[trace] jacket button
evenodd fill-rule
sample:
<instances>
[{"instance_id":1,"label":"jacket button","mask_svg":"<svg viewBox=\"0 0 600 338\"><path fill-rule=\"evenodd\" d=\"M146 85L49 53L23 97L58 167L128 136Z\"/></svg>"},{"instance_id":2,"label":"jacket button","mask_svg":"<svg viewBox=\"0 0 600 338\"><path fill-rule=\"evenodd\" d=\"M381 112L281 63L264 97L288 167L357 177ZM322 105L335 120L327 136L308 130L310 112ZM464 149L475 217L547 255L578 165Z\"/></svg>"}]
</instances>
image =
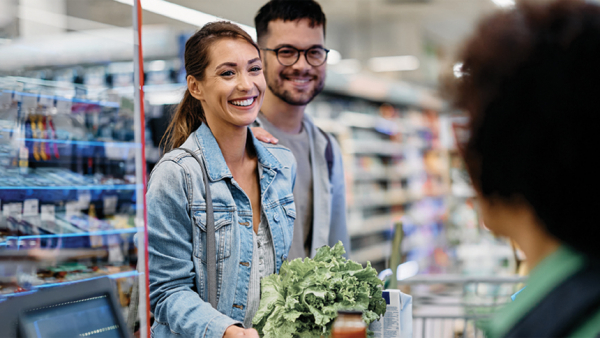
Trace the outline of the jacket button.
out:
<instances>
[{"instance_id":1,"label":"jacket button","mask_svg":"<svg viewBox=\"0 0 600 338\"><path fill-rule=\"evenodd\" d=\"M250 226L250 222L237 222L241 225L246 226Z\"/></svg>"},{"instance_id":2,"label":"jacket button","mask_svg":"<svg viewBox=\"0 0 600 338\"><path fill-rule=\"evenodd\" d=\"M277 213L275 213L273 217L273 218L275 222L279 222L279 218Z\"/></svg>"},{"instance_id":3,"label":"jacket button","mask_svg":"<svg viewBox=\"0 0 600 338\"><path fill-rule=\"evenodd\" d=\"M233 307L236 308L243 310L244 306L242 305L240 305L234 304Z\"/></svg>"},{"instance_id":4,"label":"jacket button","mask_svg":"<svg viewBox=\"0 0 600 338\"><path fill-rule=\"evenodd\" d=\"M240 262L240 264L246 267L247 267L251 264L248 262Z\"/></svg>"}]
</instances>

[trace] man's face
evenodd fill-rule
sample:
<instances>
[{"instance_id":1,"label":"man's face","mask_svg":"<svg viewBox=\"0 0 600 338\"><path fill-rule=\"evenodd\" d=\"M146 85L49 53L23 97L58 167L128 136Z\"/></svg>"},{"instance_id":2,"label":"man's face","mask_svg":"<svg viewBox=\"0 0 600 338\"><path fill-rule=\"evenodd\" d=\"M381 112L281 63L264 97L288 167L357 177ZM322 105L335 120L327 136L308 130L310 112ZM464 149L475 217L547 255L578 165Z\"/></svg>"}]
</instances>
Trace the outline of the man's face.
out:
<instances>
[{"instance_id":1,"label":"man's face","mask_svg":"<svg viewBox=\"0 0 600 338\"><path fill-rule=\"evenodd\" d=\"M326 73L326 61L322 66L314 67L307 63L304 52L300 53L299 59L293 66L283 66L279 62L274 51L263 51L264 72L268 88L275 95L288 104L301 106L306 105L317 95L322 91ZM269 23L269 33L261 46L263 48L276 49L283 46L290 46L303 50L316 46L324 47L324 35L322 26L310 27L308 18L303 20L290 21L276 20Z\"/></svg>"}]
</instances>

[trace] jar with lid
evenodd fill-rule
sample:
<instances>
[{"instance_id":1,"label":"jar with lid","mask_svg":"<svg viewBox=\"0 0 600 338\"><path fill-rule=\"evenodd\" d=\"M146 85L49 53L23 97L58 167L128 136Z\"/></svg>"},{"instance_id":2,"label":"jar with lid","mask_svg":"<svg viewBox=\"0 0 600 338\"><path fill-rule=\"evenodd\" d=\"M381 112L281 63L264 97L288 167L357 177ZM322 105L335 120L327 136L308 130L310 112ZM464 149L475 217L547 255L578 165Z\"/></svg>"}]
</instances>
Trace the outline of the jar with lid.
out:
<instances>
[{"instance_id":1,"label":"jar with lid","mask_svg":"<svg viewBox=\"0 0 600 338\"><path fill-rule=\"evenodd\" d=\"M338 310L338 315L333 324L331 338L365 338L367 334L366 325L362 318L362 311L350 310Z\"/></svg>"}]
</instances>

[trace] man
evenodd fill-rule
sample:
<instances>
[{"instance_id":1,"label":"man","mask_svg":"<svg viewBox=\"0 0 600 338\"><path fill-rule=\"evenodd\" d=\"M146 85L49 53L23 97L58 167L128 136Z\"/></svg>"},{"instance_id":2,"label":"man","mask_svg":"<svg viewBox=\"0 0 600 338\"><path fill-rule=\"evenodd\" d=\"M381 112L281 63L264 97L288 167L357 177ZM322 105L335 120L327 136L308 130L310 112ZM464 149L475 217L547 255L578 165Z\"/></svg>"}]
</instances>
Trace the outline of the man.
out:
<instances>
[{"instance_id":1,"label":"man","mask_svg":"<svg viewBox=\"0 0 600 338\"><path fill-rule=\"evenodd\" d=\"M256 123L277 138L281 144L289 148L296 158L298 165L294 196L296 207L293 240L288 259L313 257L320 246L327 245L332 246L341 240L349 253L350 245L346 225L345 187L342 159L339 146L333 137L320 130L305 113L305 107L323 90L326 71L327 50L324 46L326 18L319 4L312 0L299 1L271 0L258 11L255 20L258 44L261 48L264 72L268 88Z\"/></svg>"}]
</instances>

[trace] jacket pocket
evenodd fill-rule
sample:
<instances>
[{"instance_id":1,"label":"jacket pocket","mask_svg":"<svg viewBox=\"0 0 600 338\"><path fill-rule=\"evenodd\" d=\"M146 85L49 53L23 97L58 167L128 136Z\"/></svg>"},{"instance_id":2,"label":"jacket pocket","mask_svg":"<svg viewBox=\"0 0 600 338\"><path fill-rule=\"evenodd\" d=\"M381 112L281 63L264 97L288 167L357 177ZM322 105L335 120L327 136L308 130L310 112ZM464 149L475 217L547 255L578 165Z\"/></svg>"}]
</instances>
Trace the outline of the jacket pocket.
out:
<instances>
[{"instance_id":1,"label":"jacket pocket","mask_svg":"<svg viewBox=\"0 0 600 338\"><path fill-rule=\"evenodd\" d=\"M286 215L292 222L295 221L296 217L296 212L295 205L293 202L282 206Z\"/></svg>"},{"instance_id":2,"label":"jacket pocket","mask_svg":"<svg viewBox=\"0 0 600 338\"><path fill-rule=\"evenodd\" d=\"M282 225L282 229L284 234L285 242L287 247L286 250L289 250L293 238L294 230L294 225L296 218L296 210L294 202L285 203L281 205L282 211L283 209L283 214L285 221Z\"/></svg>"},{"instance_id":3,"label":"jacket pocket","mask_svg":"<svg viewBox=\"0 0 600 338\"><path fill-rule=\"evenodd\" d=\"M231 256L231 240L232 232L233 212L214 211L214 216L215 238L213 239L216 243L217 257L217 263ZM194 245L194 255L206 264L207 250L206 213L203 209L194 213L194 223L199 229L200 238L196 238Z\"/></svg>"}]
</instances>

